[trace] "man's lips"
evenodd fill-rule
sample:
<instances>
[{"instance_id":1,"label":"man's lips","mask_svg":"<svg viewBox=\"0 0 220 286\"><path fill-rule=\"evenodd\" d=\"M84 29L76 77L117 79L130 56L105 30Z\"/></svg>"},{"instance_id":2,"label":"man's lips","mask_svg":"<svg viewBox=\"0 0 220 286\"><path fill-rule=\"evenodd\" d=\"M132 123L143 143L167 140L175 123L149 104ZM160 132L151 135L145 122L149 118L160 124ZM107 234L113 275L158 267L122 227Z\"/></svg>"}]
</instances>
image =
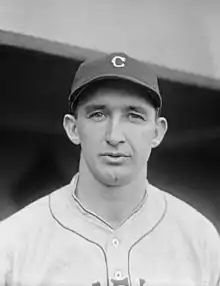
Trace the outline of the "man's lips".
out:
<instances>
[{"instance_id":1,"label":"man's lips","mask_svg":"<svg viewBox=\"0 0 220 286\"><path fill-rule=\"evenodd\" d=\"M123 153L117 153L105 152L107 153L102 153L101 156L107 156L115 158L114 157L116 158L121 157L131 157L127 154Z\"/></svg>"},{"instance_id":2,"label":"man's lips","mask_svg":"<svg viewBox=\"0 0 220 286\"><path fill-rule=\"evenodd\" d=\"M105 163L112 165L119 165L123 164L128 160L130 156L126 155L128 154L122 153L115 153L105 152L107 153L102 153L101 156L103 159Z\"/></svg>"}]
</instances>

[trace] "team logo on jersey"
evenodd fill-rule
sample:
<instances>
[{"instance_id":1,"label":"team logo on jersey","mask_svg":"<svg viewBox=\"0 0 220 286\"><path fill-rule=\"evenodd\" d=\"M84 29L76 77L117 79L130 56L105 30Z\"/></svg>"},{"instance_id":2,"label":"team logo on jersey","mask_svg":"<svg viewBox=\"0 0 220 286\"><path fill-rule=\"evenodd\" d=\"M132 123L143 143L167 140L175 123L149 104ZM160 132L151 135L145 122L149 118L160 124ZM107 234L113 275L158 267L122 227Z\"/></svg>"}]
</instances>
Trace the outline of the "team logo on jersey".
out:
<instances>
[{"instance_id":1,"label":"team logo on jersey","mask_svg":"<svg viewBox=\"0 0 220 286\"><path fill-rule=\"evenodd\" d=\"M126 58L122 56L114 56L111 61L114 67L121 68L123 68L125 66Z\"/></svg>"},{"instance_id":2,"label":"team logo on jersey","mask_svg":"<svg viewBox=\"0 0 220 286\"><path fill-rule=\"evenodd\" d=\"M111 286L130 286L130 284L128 278L126 277L127 278L119 279L111 279ZM145 286L146 281L143 279L138 279L138 286ZM102 286L100 282L95 282L97 283L93 283L92 286Z\"/></svg>"}]
</instances>

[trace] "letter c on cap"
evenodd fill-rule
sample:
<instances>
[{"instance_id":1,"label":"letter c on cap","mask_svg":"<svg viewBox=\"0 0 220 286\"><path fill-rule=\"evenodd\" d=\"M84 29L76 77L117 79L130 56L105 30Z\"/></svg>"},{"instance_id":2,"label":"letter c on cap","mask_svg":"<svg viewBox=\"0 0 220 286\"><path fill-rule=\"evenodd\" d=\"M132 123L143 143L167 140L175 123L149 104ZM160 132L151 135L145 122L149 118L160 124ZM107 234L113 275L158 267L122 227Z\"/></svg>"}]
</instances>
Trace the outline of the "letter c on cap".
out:
<instances>
[{"instance_id":1,"label":"letter c on cap","mask_svg":"<svg viewBox=\"0 0 220 286\"><path fill-rule=\"evenodd\" d=\"M121 68L125 66L125 64L126 58L121 56L114 56L112 59L112 63L114 67L118 67Z\"/></svg>"}]
</instances>

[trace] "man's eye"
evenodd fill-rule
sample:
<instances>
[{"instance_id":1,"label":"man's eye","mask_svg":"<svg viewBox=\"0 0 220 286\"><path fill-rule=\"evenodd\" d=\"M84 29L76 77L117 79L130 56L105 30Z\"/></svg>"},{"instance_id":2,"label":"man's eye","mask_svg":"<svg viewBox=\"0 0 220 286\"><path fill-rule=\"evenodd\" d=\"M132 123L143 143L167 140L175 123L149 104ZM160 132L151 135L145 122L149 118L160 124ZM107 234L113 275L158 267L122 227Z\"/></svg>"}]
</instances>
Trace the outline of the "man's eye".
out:
<instances>
[{"instance_id":1,"label":"man's eye","mask_svg":"<svg viewBox=\"0 0 220 286\"><path fill-rule=\"evenodd\" d=\"M93 113L88 117L93 118L101 119L104 118L104 114L101 112L95 112Z\"/></svg>"},{"instance_id":2,"label":"man's eye","mask_svg":"<svg viewBox=\"0 0 220 286\"><path fill-rule=\"evenodd\" d=\"M145 120L146 119L142 116L138 114L134 113L130 113L129 116L133 119Z\"/></svg>"}]
</instances>

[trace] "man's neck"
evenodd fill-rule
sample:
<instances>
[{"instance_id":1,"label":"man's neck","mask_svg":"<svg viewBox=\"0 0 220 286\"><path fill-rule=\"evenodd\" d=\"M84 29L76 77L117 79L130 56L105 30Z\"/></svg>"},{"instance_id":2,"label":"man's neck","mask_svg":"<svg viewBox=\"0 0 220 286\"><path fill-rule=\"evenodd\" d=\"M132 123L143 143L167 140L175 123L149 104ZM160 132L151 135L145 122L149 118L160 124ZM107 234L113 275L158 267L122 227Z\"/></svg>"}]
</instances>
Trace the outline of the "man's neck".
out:
<instances>
[{"instance_id":1,"label":"man's neck","mask_svg":"<svg viewBox=\"0 0 220 286\"><path fill-rule=\"evenodd\" d=\"M89 211L94 213L105 221L114 228L117 228L141 203L146 193L146 175L139 176L125 186L116 186L112 187L106 186L95 179L91 173L85 172L80 172L79 177L77 184L77 192L76 194L79 200L85 208Z\"/></svg>"}]
</instances>

